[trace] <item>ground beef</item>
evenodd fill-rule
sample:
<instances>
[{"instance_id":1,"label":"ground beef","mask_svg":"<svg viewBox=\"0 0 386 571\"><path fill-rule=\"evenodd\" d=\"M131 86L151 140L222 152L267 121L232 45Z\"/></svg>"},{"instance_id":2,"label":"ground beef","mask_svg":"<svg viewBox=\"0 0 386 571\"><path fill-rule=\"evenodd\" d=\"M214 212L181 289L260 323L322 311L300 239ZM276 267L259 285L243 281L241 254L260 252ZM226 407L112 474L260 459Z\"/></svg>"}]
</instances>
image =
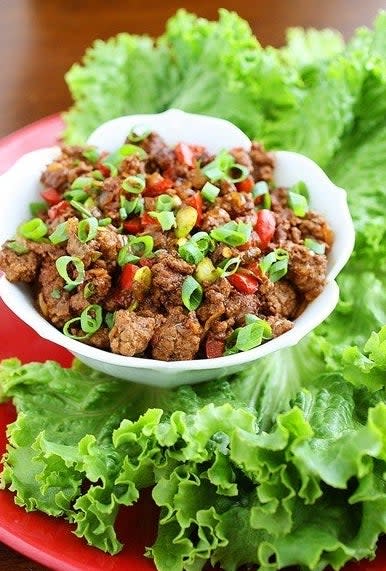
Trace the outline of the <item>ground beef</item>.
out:
<instances>
[{"instance_id":1,"label":"ground beef","mask_svg":"<svg viewBox=\"0 0 386 571\"><path fill-rule=\"evenodd\" d=\"M216 207L211 208L204 213L202 221L201 228L204 231L209 232L215 228L228 222L232 219L231 218L227 211L219 206L214 206Z\"/></svg>"},{"instance_id":2,"label":"ground beef","mask_svg":"<svg viewBox=\"0 0 386 571\"><path fill-rule=\"evenodd\" d=\"M187 313L181 308L176 307L171 309L163 324L155 330L151 342L153 358L166 361L193 360L199 349L202 331L200 324L195 315L195 311Z\"/></svg>"},{"instance_id":3,"label":"ground beef","mask_svg":"<svg viewBox=\"0 0 386 571\"><path fill-rule=\"evenodd\" d=\"M110 291L104 300L103 305L104 309L109 312L113 312L120 309L127 309L132 307L135 303L131 290L127 289L123 289L118 286L110 290Z\"/></svg>"},{"instance_id":4,"label":"ground beef","mask_svg":"<svg viewBox=\"0 0 386 571\"><path fill-rule=\"evenodd\" d=\"M73 312L80 314L89 304L98 304L104 300L107 297L111 287L112 278L105 268L94 268L86 271L84 283L79 286L77 292L71 296L70 302L70 306ZM85 292L89 291L91 294L85 297Z\"/></svg>"},{"instance_id":5,"label":"ground beef","mask_svg":"<svg viewBox=\"0 0 386 571\"><path fill-rule=\"evenodd\" d=\"M135 154L125 157L121 163L119 170L121 175L125 177L140 174L144 174L145 170L144 164L142 160L140 159L138 155Z\"/></svg>"},{"instance_id":6,"label":"ground beef","mask_svg":"<svg viewBox=\"0 0 386 571\"><path fill-rule=\"evenodd\" d=\"M102 327L88 339L85 342L88 344L103 350L109 350L110 346L109 329L106 327Z\"/></svg>"},{"instance_id":7,"label":"ground beef","mask_svg":"<svg viewBox=\"0 0 386 571\"><path fill-rule=\"evenodd\" d=\"M294 245L290 244L286 246L289 253L289 264L288 279L292 281L299 290L303 293L306 300L311 301L317 297L324 288L327 265L327 258L323 255L317 255L311 250L301 245Z\"/></svg>"},{"instance_id":8,"label":"ground beef","mask_svg":"<svg viewBox=\"0 0 386 571\"><path fill-rule=\"evenodd\" d=\"M155 133L151 133L146 139L139 144L146 152L148 156L146 163L146 172L163 171L170 169L174 166L174 159L175 161L174 153L159 135Z\"/></svg>"},{"instance_id":9,"label":"ground beef","mask_svg":"<svg viewBox=\"0 0 386 571\"><path fill-rule=\"evenodd\" d=\"M97 205L101 210L104 217L109 217L114 221L119 219L120 198L121 192L121 186L122 182L119 177L110 177L105 179L101 192L99 196Z\"/></svg>"},{"instance_id":10,"label":"ground beef","mask_svg":"<svg viewBox=\"0 0 386 571\"><path fill-rule=\"evenodd\" d=\"M176 305L178 306L182 305L181 290L183 282L187 275L193 274L194 267L175 255L168 253L163 253L159 255L158 259L151 269L152 273L152 284L151 295L156 307L168 307Z\"/></svg>"},{"instance_id":11,"label":"ground beef","mask_svg":"<svg viewBox=\"0 0 386 571\"><path fill-rule=\"evenodd\" d=\"M41 177L41 181L45 186L54 188L60 191L62 191L78 177L86 174L93 170L93 166L87 163L84 159L83 153L86 149L86 147L74 146L69 146L63 145L61 148L61 153L59 157L46 168Z\"/></svg>"},{"instance_id":12,"label":"ground beef","mask_svg":"<svg viewBox=\"0 0 386 571\"><path fill-rule=\"evenodd\" d=\"M280 281L273 283L266 277L261 284L257 294L261 303L261 312L267 315L273 315L288 318L295 316L298 304L298 297L295 290L288 281Z\"/></svg>"},{"instance_id":13,"label":"ground beef","mask_svg":"<svg viewBox=\"0 0 386 571\"><path fill-rule=\"evenodd\" d=\"M273 154L265 152L264 147L260 144L256 142L252 142L250 153L251 158L253 166L253 176L256 181L263 180L268 181L272 180L273 175L274 163Z\"/></svg>"},{"instance_id":14,"label":"ground beef","mask_svg":"<svg viewBox=\"0 0 386 571\"><path fill-rule=\"evenodd\" d=\"M103 227L98 229L97 235L95 239L95 247L97 251L101 253L101 258L107 263L109 268L111 269L115 268L116 264L117 257L120 250L124 245L125 241L124 237L120 234L118 234L116 230L108 227L104 228Z\"/></svg>"},{"instance_id":15,"label":"ground beef","mask_svg":"<svg viewBox=\"0 0 386 571\"><path fill-rule=\"evenodd\" d=\"M325 220L322 216L312 211L310 211L306 214L305 218L300 220L299 225L299 230L303 239L309 237L316 239L325 243L329 246L332 244L333 239L333 235L331 230Z\"/></svg>"},{"instance_id":16,"label":"ground beef","mask_svg":"<svg viewBox=\"0 0 386 571\"><path fill-rule=\"evenodd\" d=\"M151 317L144 317L127 310L120 310L116 312L114 324L110 331L109 336L112 351L121 355L132 356L142 353L146 350L150 340L152 338L156 323L155 319Z\"/></svg>"},{"instance_id":17,"label":"ground beef","mask_svg":"<svg viewBox=\"0 0 386 571\"><path fill-rule=\"evenodd\" d=\"M97 255L96 248L96 244L94 240L86 243L81 242L77 236L79 221L77 218L72 218L67 221L67 227L68 239L66 247L66 251L68 255L76 257L82 260L85 267L86 268L90 266L92 262L96 259Z\"/></svg>"},{"instance_id":18,"label":"ground beef","mask_svg":"<svg viewBox=\"0 0 386 571\"><path fill-rule=\"evenodd\" d=\"M214 283L206 286L204 293L204 301L198 309L197 311L197 315L201 323L205 324L205 330L208 330L212 322L219 319L226 311L226 304L232 289L232 287L227 279L221 278Z\"/></svg>"},{"instance_id":19,"label":"ground beef","mask_svg":"<svg viewBox=\"0 0 386 571\"><path fill-rule=\"evenodd\" d=\"M265 318L268 322L272 329L272 336L277 337L288 331L293 328L293 323L287 319L280 317L274 316L270 316L267 318Z\"/></svg>"},{"instance_id":20,"label":"ground beef","mask_svg":"<svg viewBox=\"0 0 386 571\"><path fill-rule=\"evenodd\" d=\"M239 217L245 217L252 213L255 214L255 208L254 201L251 194L237 191L233 184L223 180L221 183L222 194L217 198L215 203L217 207L221 208L226 211L227 211L230 217L235 219Z\"/></svg>"},{"instance_id":21,"label":"ground beef","mask_svg":"<svg viewBox=\"0 0 386 571\"><path fill-rule=\"evenodd\" d=\"M62 328L65 322L73 316L70 307L70 293L63 289L65 284L63 280L58 273L54 263L48 259L43 261L40 272L38 282L38 287L39 291L38 298L38 304L43 315L56 326Z\"/></svg>"},{"instance_id":22,"label":"ground beef","mask_svg":"<svg viewBox=\"0 0 386 571\"><path fill-rule=\"evenodd\" d=\"M3 271L10 282L32 282L36 277L39 265L39 258L35 253L30 251L23 254L18 254L9 248L7 246L6 242L0 253L0 271Z\"/></svg>"},{"instance_id":23,"label":"ground beef","mask_svg":"<svg viewBox=\"0 0 386 571\"><path fill-rule=\"evenodd\" d=\"M297 226L300 219L295 216L292 210L285 208L276 213L275 211L276 227L275 233L273 239L273 243L281 247L288 241L293 242L296 244L300 243L302 239L301 232Z\"/></svg>"},{"instance_id":24,"label":"ground beef","mask_svg":"<svg viewBox=\"0 0 386 571\"><path fill-rule=\"evenodd\" d=\"M252 314L257 315L260 305L258 297L254 294L243 294L233 289L226 303L226 317L237 325L244 325L244 319L246 314Z\"/></svg>"}]
</instances>

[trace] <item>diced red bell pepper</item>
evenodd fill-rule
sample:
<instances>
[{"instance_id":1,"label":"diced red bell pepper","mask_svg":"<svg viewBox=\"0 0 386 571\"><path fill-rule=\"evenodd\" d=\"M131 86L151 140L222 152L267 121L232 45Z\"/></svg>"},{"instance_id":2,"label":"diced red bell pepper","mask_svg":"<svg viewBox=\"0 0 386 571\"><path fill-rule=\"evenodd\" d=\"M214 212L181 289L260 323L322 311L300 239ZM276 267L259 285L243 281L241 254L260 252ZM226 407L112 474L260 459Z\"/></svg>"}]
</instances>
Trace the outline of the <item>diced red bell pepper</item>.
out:
<instances>
[{"instance_id":1,"label":"diced red bell pepper","mask_svg":"<svg viewBox=\"0 0 386 571\"><path fill-rule=\"evenodd\" d=\"M275 232L276 226L276 221L275 216L273 212L267 209L262 209L257 212L257 221L254 229L255 229L259 237L259 247L264 250L272 239Z\"/></svg>"},{"instance_id":2,"label":"diced red bell pepper","mask_svg":"<svg viewBox=\"0 0 386 571\"><path fill-rule=\"evenodd\" d=\"M176 158L179 163L185 165L189 167L193 167L195 162L193 149L188 144L184 143L180 143L176 145L174 152L175 151Z\"/></svg>"},{"instance_id":3,"label":"diced red bell pepper","mask_svg":"<svg viewBox=\"0 0 386 571\"><path fill-rule=\"evenodd\" d=\"M141 220L142 226L157 225L159 226L159 223L157 219L151 216L146 212L144 212L141 216Z\"/></svg>"},{"instance_id":4,"label":"diced red bell pepper","mask_svg":"<svg viewBox=\"0 0 386 571\"><path fill-rule=\"evenodd\" d=\"M123 222L123 226L126 232L130 234L137 234L143 230L142 221L140 217L134 217Z\"/></svg>"},{"instance_id":5,"label":"diced red bell pepper","mask_svg":"<svg viewBox=\"0 0 386 571\"><path fill-rule=\"evenodd\" d=\"M111 173L110 169L107 165L100 163L98 163L95 168L100 171L104 178L110 177Z\"/></svg>"},{"instance_id":6,"label":"diced red bell pepper","mask_svg":"<svg viewBox=\"0 0 386 571\"><path fill-rule=\"evenodd\" d=\"M254 182L253 178L250 176L244 180L237 183L236 182L236 187L239 192L242 192L247 193L251 192L254 186Z\"/></svg>"},{"instance_id":7,"label":"diced red bell pepper","mask_svg":"<svg viewBox=\"0 0 386 571\"><path fill-rule=\"evenodd\" d=\"M160 177L160 179L153 183L148 184L142 195L148 197L154 197L158 196L162 194L173 185L173 181L168 178Z\"/></svg>"},{"instance_id":8,"label":"diced red bell pepper","mask_svg":"<svg viewBox=\"0 0 386 571\"><path fill-rule=\"evenodd\" d=\"M47 188L41 192L41 195L43 199L47 202L49 206L52 206L59 203L62 199L62 195L54 188Z\"/></svg>"},{"instance_id":9,"label":"diced red bell pepper","mask_svg":"<svg viewBox=\"0 0 386 571\"><path fill-rule=\"evenodd\" d=\"M200 193L196 192L194 195L185 200L185 203L190 206L194 207L197 211L197 217L196 226L199 228L202 222L203 212L203 199Z\"/></svg>"},{"instance_id":10,"label":"diced red bell pepper","mask_svg":"<svg viewBox=\"0 0 386 571\"><path fill-rule=\"evenodd\" d=\"M72 208L68 201L64 200L63 200L55 204L49 208L47 213L48 217L50 220L54 220L68 213L72 210Z\"/></svg>"},{"instance_id":11,"label":"diced red bell pepper","mask_svg":"<svg viewBox=\"0 0 386 571\"><path fill-rule=\"evenodd\" d=\"M206 342L205 346L205 350L207 358L214 358L219 357L223 355L224 351L225 344L224 341L216 339L208 339Z\"/></svg>"},{"instance_id":12,"label":"diced red bell pepper","mask_svg":"<svg viewBox=\"0 0 386 571\"><path fill-rule=\"evenodd\" d=\"M136 265L128 263L128 264L124 265L122 269L122 272L120 278L120 287L123 289L131 289L136 271L139 269Z\"/></svg>"},{"instance_id":13,"label":"diced red bell pepper","mask_svg":"<svg viewBox=\"0 0 386 571\"><path fill-rule=\"evenodd\" d=\"M241 293L246 294L252 294L256 292L259 286L259 279L254 275L248 272L244 272L243 270L239 270L238 272L232 275L227 278L231 285Z\"/></svg>"}]
</instances>

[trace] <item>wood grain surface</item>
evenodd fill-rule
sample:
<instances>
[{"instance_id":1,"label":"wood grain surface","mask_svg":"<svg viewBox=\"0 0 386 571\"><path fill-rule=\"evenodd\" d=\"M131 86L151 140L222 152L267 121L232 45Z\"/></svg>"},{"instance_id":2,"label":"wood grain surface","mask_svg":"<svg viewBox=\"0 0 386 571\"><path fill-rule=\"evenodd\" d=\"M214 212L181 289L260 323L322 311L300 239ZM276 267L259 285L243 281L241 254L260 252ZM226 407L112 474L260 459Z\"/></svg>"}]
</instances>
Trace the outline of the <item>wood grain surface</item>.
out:
<instances>
[{"instance_id":1,"label":"wood grain surface","mask_svg":"<svg viewBox=\"0 0 386 571\"><path fill-rule=\"evenodd\" d=\"M236 2L207 0L163 0L45 0L0 0L0 52L2 61L0 77L0 136L5 135L39 118L66 109L70 104L70 98L63 78L70 65L81 58L86 47L96 38L105 39L121 31L156 36L163 32L165 20L181 6L200 15L211 19L215 18L219 7L235 10L248 21L262 44L278 46L284 43L286 27L292 26L335 27L348 39L357 26L371 24L378 10L386 7L385 0L240 0ZM0 571L41 571L45 568L26 559L0 544Z\"/></svg>"}]
</instances>

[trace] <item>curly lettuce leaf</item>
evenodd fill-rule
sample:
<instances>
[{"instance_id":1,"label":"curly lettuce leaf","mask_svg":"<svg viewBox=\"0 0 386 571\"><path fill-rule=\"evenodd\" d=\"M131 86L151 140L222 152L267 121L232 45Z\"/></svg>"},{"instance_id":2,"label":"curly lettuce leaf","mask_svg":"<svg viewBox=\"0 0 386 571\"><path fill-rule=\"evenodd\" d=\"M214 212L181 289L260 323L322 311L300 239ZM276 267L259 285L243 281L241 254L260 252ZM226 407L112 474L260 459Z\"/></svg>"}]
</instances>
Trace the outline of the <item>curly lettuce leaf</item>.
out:
<instances>
[{"instance_id":1,"label":"curly lettuce leaf","mask_svg":"<svg viewBox=\"0 0 386 571\"><path fill-rule=\"evenodd\" d=\"M153 113L161 110L165 107L167 94L174 81L168 61L168 54L162 49L157 49L150 38L122 33L106 41L98 40L85 53L82 64L74 64L65 77L75 103L71 109L63 115L66 125L64 137L69 144L83 143L94 129L103 122L119 116L138 113Z\"/></svg>"}]
</instances>

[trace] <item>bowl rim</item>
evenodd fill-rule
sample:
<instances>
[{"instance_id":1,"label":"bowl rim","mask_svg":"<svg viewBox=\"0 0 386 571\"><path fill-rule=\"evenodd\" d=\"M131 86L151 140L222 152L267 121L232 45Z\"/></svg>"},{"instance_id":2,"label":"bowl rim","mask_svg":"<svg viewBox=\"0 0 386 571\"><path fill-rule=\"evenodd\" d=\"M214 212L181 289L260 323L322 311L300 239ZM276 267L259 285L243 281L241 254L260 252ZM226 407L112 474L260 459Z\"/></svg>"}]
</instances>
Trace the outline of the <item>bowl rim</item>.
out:
<instances>
[{"instance_id":1,"label":"bowl rim","mask_svg":"<svg viewBox=\"0 0 386 571\"><path fill-rule=\"evenodd\" d=\"M38 311L31 302L31 295L26 302L32 310L25 315L17 300L26 295L22 286L8 282L4 276L0 276L0 296L10 309L41 336L67 349L74 354L114 366L136 369L161 369L165 372L180 372L184 370L217 369L230 367L255 361L278 350L293 346L325 320L337 304L339 297L339 289L335 279L348 260L354 247L355 233L347 202L347 192L333 183L322 169L311 159L302 154L290 151L273 151L274 154L290 160L293 157L300 157L323 178L326 185L335 192L334 198L342 214L341 218L345 234L344 246L332 267L328 271L324 288L317 298L308 304L306 310L311 304L319 303L317 319L305 320L305 323L299 322L301 316L294 321L294 327L285 333L251 350L230 355L207 359L201 359L173 361L164 361L156 359L121 355L106 351L67 337L47 321ZM53 154L49 161L59 150L58 146L40 148L25 154L16 161L13 166L0 176L0 185L18 174L24 163L29 161L36 156ZM178 110L169 110L161 114L170 118L176 115L179 119L182 115L191 116ZM114 119L98 127L88 140L93 140L94 134L107 124L113 124L129 116ZM216 118L208 117L206 118L228 123L242 133L233 123Z\"/></svg>"}]
</instances>

